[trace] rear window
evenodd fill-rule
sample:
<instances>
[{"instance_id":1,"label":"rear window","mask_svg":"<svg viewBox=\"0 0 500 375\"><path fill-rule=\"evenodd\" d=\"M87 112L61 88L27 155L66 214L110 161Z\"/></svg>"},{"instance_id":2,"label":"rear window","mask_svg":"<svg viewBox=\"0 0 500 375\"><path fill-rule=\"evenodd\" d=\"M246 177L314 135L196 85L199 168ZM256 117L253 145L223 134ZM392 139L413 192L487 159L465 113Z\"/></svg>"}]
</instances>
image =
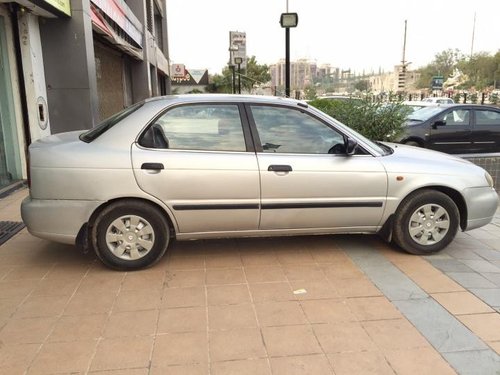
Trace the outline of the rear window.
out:
<instances>
[{"instance_id":1,"label":"rear window","mask_svg":"<svg viewBox=\"0 0 500 375\"><path fill-rule=\"evenodd\" d=\"M144 102L139 102L119 112L108 118L95 127L84 133L80 134L80 140L89 143L96 139L101 135L111 128L116 124L127 117L138 109L143 106Z\"/></svg>"}]
</instances>

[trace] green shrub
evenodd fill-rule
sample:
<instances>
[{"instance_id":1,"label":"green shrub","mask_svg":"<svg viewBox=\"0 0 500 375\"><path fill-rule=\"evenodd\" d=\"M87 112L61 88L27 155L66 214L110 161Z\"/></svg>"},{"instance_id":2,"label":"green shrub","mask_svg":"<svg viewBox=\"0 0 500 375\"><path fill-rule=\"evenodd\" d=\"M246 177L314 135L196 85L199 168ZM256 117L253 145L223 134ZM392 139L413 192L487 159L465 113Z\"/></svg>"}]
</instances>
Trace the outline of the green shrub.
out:
<instances>
[{"instance_id":1,"label":"green shrub","mask_svg":"<svg viewBox=\"0 0 500 375\"><path fill-rule=\"evenodd\" d=\"M378 101L372 102L368 100L350 100L344 101L324 99L317 99L308 103L324 112L370 139L375 140L393 141L403 132L402 126L410 110L409 108L400 102L392 103L382 103Z\"/></svg>"}]
</instances>

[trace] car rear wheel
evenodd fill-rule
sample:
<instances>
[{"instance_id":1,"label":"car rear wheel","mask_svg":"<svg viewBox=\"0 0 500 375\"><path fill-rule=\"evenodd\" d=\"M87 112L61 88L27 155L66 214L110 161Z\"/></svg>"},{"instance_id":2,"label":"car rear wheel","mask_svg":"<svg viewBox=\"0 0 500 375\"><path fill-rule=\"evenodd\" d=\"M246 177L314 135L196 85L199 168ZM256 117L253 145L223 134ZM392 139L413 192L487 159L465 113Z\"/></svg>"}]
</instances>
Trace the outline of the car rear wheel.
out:
<instances>
[{"instance_id":1,"label":"car rear wheel","mask_svg":"<svg viewBox=\"0 0 500 375\"><path fill-rule=\"evenodd\" d=\"M454 238L457 232L459 223L459 212L457 207L453 200L445 194L438 191L430 190L421 190L404 199L396 212L396 217L394 221L393 236L395 241L401 248L410 253L415 254L429 254L437 252L446 247Z\"/></svg>"},{"instance_id":2,"label":"car rear wheel","mask_svg":"<svg viewBox=\"0 0 500 375\"><path fill-rule=\"evenodd\" d=\"M93 234L96 254L104 264L112 268L122 270L135 270L153 265L163 256L167 249L170 237L168 222L162 213L155 207L144 202L136 201L120 201L110 205L100 212L96 220Z\"/></svg>"}]
</instances>

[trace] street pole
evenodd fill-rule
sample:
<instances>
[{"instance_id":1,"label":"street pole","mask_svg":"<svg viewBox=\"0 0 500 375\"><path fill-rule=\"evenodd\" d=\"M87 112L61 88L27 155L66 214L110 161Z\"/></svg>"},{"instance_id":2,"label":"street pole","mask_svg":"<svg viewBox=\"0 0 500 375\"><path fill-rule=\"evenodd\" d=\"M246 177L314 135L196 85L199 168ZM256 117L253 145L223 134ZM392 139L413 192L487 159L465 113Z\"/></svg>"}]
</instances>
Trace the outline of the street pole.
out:
<instances>
[{"instance_id":1,"label":"street pole","mask_svg":"<svg viewBox=\"0 0 500 375\"><path fill-rule=\"evenodd\" d=\"M285 43L286 47L285 56L285 97L290 97L290 28L286 26L285 31Z\"/></svg>"},{"instance_id":2,"label":"street pole","mask_svg":"<svg viewBox=\"0 0 500 375\"><path fill-rule=\"evenodd\" d=\"M231 65L232 73L232 92L234 95L236 91L235 74L235 66L233 65Z\"/></svg>"},{"instance_id":3,"label":"street pole","mask_svg":"<svg viewBox=\"0 0 500 375\"><path fill-rule=\"evenodd\" d=\"M240 70L241 65L242 64L238 63L238 93L241 94L241 68Z\"/></svg>"},{"instance_id":4,"label":"street pole","mask_svg":"<svg viewBox=\"0 0 500 375\"><path fill-rule=\"evenodd\" d=\"M298 23L298 17L297 13L287 13L281 13L280 23L282 28L285 28L285 96L290 98L290 37L290 27L296 27ZM287 10L288 8L288 0L287 2Z\"/></svg>"}]
</instances>

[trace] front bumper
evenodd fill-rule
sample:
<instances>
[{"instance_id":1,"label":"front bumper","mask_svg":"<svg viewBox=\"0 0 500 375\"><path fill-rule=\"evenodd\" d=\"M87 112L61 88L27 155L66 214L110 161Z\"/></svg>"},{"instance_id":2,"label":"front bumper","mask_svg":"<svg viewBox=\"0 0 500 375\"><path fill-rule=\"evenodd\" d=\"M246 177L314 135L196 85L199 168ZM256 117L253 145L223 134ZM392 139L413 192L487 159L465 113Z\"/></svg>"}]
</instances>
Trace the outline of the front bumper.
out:
<instances>
[{"instance_id":1,"label":"front bumper","mask_svg":"<svg viewBox=\"0 0 500 375\"><path fill-rule=\"evenodd\" d=\"M57 242L69 244L75 244L76 238L81 228L89 219L92 213L104 202L100 201L64 200L48 200L34 199L28 197L23 200L21 207L21 216L29 232L35 236Z\"/></svg>"},{"instance_id":2,"label":"front bumper","mask_svg":"<svg viewBox=\"0 0 500 375\"><path fill-rule=\"evenodd\" d=\"M467 209L468 210L466 231L486 225L492 220L498 207L498 194L493 188L487 187L482 187L478 188L467 188L464 192L464 197L466 201Z\"/></svg>"}]
</instances>

